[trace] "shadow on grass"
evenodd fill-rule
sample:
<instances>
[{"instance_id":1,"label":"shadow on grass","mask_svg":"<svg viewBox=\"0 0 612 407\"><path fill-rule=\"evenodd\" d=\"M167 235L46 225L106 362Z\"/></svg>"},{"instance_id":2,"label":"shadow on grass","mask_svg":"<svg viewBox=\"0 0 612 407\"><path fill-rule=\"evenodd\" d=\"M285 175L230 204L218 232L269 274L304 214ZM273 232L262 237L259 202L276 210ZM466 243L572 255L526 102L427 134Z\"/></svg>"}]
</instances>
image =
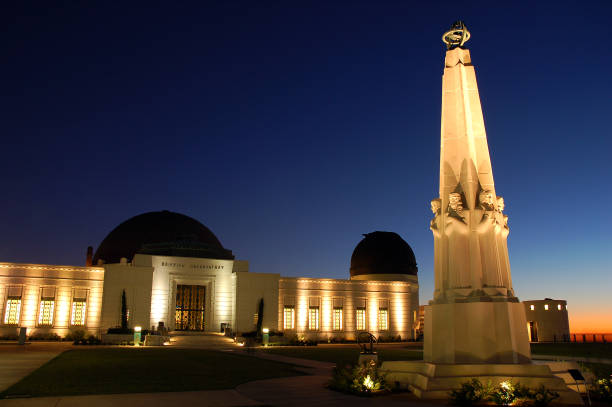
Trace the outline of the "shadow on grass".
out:
<instances>
[{"instance_id":1,"label":"shadow on grass","mask_svg":"<svg viewBox=\"0 0 612 407\"><path fill-rule=\"evenodd\" d=\"M163 392L231 389L243 383L255 380L302 375L292 365L225 352L194 349L143 348L103 348L99 349L75 349L64 352L0 394L1 397L25 395L34 396L46 396L98 394Z\"/></svg>"}]
</instances>

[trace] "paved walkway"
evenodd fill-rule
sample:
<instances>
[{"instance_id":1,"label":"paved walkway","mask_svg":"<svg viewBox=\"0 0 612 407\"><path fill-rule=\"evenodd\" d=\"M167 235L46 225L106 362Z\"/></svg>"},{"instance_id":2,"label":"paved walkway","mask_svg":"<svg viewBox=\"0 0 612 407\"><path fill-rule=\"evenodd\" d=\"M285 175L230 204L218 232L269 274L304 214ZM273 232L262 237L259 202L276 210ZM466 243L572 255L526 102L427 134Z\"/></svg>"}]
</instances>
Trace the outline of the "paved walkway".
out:
<instances>
[{"instance_id":1,"label":"paved walkway","mask_svg":"<svg viewBox=\"0 0 612 407\"><path fill-rule=\"evenodd\" d=\"M26 376L30 373L38 368L48 361L64 351L72 347L72 342L66 342L30 343L23 345L19 345L15 343L4 343L0 345L0 391L3 391Z\"/></svg>"},{"instance_id":2,"label":"paved walkway","mask_svg":"<svg viewBox=\"0 0 612 407\"><path fill-rule=\"evenodd\" d=\"M233 390L219 390L215 391L174 392L164 393L143 393L121 394L51 397L12 399L0 400L0 406L5 407L105 407L109 406L116 407L145 407L190 406L215 407L262 406L260 402L254 401Z\"/></svg>"}]
</instances>

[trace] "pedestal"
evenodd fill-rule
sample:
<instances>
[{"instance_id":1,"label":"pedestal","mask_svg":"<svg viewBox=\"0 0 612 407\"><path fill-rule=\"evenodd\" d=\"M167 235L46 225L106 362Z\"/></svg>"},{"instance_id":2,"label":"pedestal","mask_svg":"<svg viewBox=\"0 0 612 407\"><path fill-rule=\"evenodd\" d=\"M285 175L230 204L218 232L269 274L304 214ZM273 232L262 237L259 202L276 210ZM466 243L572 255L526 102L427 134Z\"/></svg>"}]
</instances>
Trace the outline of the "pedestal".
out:
<instances>
[{"instance_id":1,"label":"pedestal","mask_svg":"<svg viewBox=\"0 0 612 407\"><path fill-rule=\"evenodd\" d=\"M519 302L497 301L490 300L484 301L480 298L472 298L473 302L457 302L425 306L424 351L424 361L432 363L443 363L447 364L462 363L475 363L522 364L529 363L531 359L530 349L527 334L525 313L523 305Z\"/></svg>"}]
</instances>

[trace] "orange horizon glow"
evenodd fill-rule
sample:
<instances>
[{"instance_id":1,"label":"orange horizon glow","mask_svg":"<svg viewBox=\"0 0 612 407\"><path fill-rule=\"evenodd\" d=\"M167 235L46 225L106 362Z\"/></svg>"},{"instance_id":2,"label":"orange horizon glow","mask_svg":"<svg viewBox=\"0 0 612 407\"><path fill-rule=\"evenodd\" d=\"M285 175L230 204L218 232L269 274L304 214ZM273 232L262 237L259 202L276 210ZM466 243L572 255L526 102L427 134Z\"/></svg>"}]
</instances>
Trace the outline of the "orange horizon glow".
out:
<instances>
[{"instance_id":1,"label":"orange horizon glow","mask_svg":"<svg viewBox=\"0 0 612 407\"><path fill-rule=\"evenodd\" d=\"M593 333L597 334L612 333L612 315L609 313L600 312L596 313L590 312L591 313L581 312L570 312L569 316L570 328L570 333Z\"/></svg>"}]
</instances>

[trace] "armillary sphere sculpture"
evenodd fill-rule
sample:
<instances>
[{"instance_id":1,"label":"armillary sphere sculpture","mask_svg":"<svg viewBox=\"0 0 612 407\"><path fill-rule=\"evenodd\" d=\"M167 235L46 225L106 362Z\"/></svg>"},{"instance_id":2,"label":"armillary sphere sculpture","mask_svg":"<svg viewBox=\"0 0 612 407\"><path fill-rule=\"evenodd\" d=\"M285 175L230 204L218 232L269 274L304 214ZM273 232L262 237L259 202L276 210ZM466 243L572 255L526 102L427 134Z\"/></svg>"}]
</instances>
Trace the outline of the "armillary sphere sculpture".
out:
<instances>
[{"instance_id":1,"label":"armillary sphere sculpture","mask_svg":"<svg viewBox=\"0 0 612 407\"><path fill-rule=\"evenodd\" d=\"M360 332L357 336L357 340L358 344L361 348L361 354L375 354L373 344L377 341L376 337L372 334L368 332ZM367 348L369 343L369 349Z\"/></svg>"},{"instance_id":2,"label":"armillary sphere sculpture","mask_svg":"<svg viewBox=\"0 0 612 407\"><path fill-rule=\"evenodd\" d=\"M449 31L445 32L441 40L446 44L448 50L463 46L470 38L470 33L467 28L461 20L454 22Z\"/></svg>"}]
</instances>

